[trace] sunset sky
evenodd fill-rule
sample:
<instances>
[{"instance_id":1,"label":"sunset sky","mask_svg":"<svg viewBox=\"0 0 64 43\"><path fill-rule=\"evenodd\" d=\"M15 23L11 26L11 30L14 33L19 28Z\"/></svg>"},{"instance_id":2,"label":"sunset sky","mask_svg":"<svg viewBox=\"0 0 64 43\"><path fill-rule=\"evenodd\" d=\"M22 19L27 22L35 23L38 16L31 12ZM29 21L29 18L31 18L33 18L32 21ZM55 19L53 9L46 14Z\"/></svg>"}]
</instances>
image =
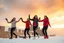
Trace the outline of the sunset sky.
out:
<instances>
[{"instance_id":1,"label":"sunset sky","mask_svg":"<svg viewBox=\"0 0 64 43\"><path fill-rule=\"evenodd\" d=\"M46 15L49 17L52 28L64 28L64 0L0 0L0 25L5 26L10 26L10 24L8 24L5 20L6 17L7 19L8 17L9 21L14 17L18 18L16 19L18 20L21 16L25 21L27 18L29 13L30 14L32 19L34 15L38 15L39 18L40 16L42 20L45 14ZM25 24L20 21L20 22L17 23L17 27L25 27ZM44 23L39 23L39 26L42 27L42 24Z\"/></svg>"}]
</instances>

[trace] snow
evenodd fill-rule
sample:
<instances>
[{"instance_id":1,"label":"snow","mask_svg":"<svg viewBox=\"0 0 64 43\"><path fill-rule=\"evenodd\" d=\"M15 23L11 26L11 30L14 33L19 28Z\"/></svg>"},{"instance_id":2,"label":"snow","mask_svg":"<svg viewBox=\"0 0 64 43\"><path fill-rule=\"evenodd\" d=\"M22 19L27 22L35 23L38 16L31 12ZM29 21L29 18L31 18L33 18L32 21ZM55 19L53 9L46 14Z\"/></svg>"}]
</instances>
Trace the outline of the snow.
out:
<instances>
[{"instance_id":1,"label":"snow","mask_svg":"<svg viewBox=\"0 0 64 43\"><path fill-rule=\"evenodd\" d=\"M11 39L7 38L0 38L0 43L64 43L64 37L56 36L57 37L53 36L55 37L49 37L49 39L44 39L42 36L39 38L36 37L36 39L33 39L33 36L31 39L27 38L28 39L18 38L17 39L15 38Z\"/></svg>"}]
</instances>

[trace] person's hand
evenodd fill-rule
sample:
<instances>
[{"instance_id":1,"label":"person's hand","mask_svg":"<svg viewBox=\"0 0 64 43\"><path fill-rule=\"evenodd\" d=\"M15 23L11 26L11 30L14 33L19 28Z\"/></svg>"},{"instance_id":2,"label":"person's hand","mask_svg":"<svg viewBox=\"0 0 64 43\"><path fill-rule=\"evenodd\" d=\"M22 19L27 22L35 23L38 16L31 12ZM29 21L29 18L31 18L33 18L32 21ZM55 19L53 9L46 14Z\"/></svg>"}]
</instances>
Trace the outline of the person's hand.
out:
<instances>
[{"instance_id":1,"label":"person's hand","mask_svg":"<svg viewBox=\"0 0 64 43\"><path fill-rule=\"evenodd\" d=\"M6 17L5 20L8 20Z\"/></svg>"},{"instance_id":2,"label":"person's hand","mask_svg":"<svg viewBox=\"0 0 64 43\"><path fill-rule=\"evenodd\" d=\"M30 14L29 15L30 17Z\"/></svg>"},{"instance_id":3,"label":"person's hand","mask_svg":"<svg viewBox=\"0 0 64 43\"><path fill-rule=\"evenodd\" d=\"M20 19L22 19L21 17Z\"/></svg>"}]
</instances>

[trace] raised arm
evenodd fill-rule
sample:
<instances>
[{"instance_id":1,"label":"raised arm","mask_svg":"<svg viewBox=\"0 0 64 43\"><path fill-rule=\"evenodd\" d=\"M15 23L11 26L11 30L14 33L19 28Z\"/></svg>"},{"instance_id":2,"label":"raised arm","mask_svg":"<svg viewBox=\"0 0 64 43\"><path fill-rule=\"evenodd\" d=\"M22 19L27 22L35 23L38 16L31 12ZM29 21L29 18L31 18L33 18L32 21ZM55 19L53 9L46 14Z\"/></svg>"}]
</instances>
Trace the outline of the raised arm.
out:
<instances>
[{"instance_id":1,"label":"raised arm","mask_svg":"<svg viewBox=\"0 0 64 43\"><path fill-rule=\"evenodd\" d=\"M39 22L43 22L45 20L39 20Z\"/></svg>"},{"instance_id":2,"label":"raised arm","mask_svg":"<svg viewBox=\"0 0 64 43\"><path fill-rule=\"evenodd\" d=\"M41 19L40 17L38 21L41 22L45 21L43 20L41 20Z\"/></svg>"},{"instance_id":3,"label":"raised arm","mask_svg":"<svg viewBox=\"0 0 64 43\"><path fill-rule=\"evenodd\" d=\"M30 18L31 22L32 21L34 20Z\"/></svg>"},{"instance_id":4,"label":"raised arm","mask_svg":"<svg viewBox=\"0 0 64 43\"><path fill-rule=\"evenodd\" d=\"M15 22L18 22L20 21L20 19L17 21Z\"/></svg>"},{"instance_id":5,"label":"raised arm","mask_svg":"<svg viewBox=\"0 0 64 43\"><path fill-rule=\"evenodd\" d=\"M34 20L30 18L30 13L29 15L29 19L33 21Z\"/></svg>"},{"instance_id":6,"label":"raised arm","mask_svg":"<svg viewBox=\"0 0 64 43\"><path fill-rule=\"evenodd\" d=\"M21 21L25 23L27 22L25 21L23 21L22 17L21 20Z\"/></svg>"},{"instance_id":7,"label":"raised arm","mask_svg":"<svg viewBox=\"0 0 64 43\"><path fill-rule=\"evenodd\" d=\"M11 21L9 22L7 18L4 19L8 22L6 23L11 23Z\"/></svg>"}]
</instances>

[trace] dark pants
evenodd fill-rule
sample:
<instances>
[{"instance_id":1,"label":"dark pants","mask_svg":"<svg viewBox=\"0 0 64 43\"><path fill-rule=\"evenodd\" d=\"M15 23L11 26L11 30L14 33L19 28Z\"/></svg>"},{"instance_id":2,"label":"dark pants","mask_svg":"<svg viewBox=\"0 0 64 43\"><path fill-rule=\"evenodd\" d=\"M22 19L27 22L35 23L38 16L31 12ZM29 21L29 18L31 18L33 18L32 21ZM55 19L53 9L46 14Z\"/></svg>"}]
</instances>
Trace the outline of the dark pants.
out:
<instances>
[{"instance_id":1,"label":"dark pants","mask_svg":"<svg viewBox=\"0 0 64 43\"><path fill-rule=\"evenodd\" d=\"M12 27L14 28L11 28L11 32L10 33L11 37L10 38L14 37L13 36L14 34L17 39L17 35L13 32L16 30L16 27Z\"/></svg>"},{"instance_id":2,"label":"dark pants","mask_svg":"<svg viewBox=\"0 0 64 43\"><path fill-rule=\"evenodd\" d=\"M44 26L42 30L42 33L45 35L43 36L48 36L47 33L48 26Z\"/></svg>"},{"instance_id":3,"label":"dark pants","mask_svg":"<svg viewBox=\"0 0 64 43\"><path fill-rule=\"evenodd\" d=\"M33 26L34 36L34 38L37 34L38 37L38 33L36 31L38 26Z\"/></svg>"},{"instance_id":4,"label":"dark pants","mask_svg":"<svg viewBox=\"0 0 64 43\"><path fill-rule=\"evenodd\" d=\"M26 31L29 36L30 39L30 37L29 30L31 29L27 28L24 30L24 38L26 38Z\"/></svg>"}]
</instances>

